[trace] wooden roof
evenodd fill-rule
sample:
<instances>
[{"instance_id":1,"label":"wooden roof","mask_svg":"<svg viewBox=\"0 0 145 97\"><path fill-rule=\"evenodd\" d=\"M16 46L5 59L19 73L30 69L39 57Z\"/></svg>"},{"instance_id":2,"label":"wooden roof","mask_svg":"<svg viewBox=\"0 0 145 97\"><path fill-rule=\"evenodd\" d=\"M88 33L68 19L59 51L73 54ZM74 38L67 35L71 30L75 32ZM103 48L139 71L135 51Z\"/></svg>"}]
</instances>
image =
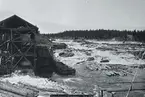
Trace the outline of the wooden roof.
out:
<instances>
[{"instance_id":1,"label":"wooden roof","mask_svg":"<svg viewBox=\"0 0 145 97\"><path fill-rule=\"evenodd\" d=\"M7 28L22 28L20 27L31 28L38 29L38 27L37 27L32 24L28 22L16 15L14 15L4 20L0 21L0 27Z\"/></svg>"}]
</instances>

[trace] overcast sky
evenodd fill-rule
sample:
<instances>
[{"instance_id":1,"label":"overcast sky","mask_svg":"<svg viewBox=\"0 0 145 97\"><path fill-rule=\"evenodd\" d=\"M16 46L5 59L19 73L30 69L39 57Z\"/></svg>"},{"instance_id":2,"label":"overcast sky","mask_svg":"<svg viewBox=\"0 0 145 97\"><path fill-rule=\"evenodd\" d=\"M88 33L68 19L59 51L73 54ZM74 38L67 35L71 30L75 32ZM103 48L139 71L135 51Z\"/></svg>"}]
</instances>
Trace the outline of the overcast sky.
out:
<instances>
[{"instance_id":1,"label":"overcast sky","mask_svg":"<svg viewBox=\"0 0 145 97\"><path fill-rule=\"evenodd\" d=\"M135 29L145 29L145 0L0 0L0 20L6 18L11 15L16 14L36 25L40 28L41 33L52 32L58 32L66 30L81 29L117 29L121 30L128 29L130 30Z\"/></svg>"}]
</instances>

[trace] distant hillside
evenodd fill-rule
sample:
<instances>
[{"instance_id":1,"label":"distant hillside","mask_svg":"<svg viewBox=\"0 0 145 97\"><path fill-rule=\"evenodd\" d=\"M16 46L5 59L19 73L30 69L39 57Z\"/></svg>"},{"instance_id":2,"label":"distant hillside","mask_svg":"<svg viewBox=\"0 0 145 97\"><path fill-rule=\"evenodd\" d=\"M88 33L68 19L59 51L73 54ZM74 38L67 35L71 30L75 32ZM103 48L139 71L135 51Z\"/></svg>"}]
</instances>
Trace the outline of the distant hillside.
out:
<instances>
[{"instance_id":1,"label":"distant hillside","mask_svg":"<svg viewBox=\"0 0 145 97\"><path fill-rule=\"evenodd\" d=\"M114 38L120 40L130 40L141 41L145 41L145 30L141 31L136 30L132 31L125 30L119 31L121 30L108 30L100 29L98 30L74 30L66 31L54 34L47 34L48 37L57 38L74 38L72 39L78 38L93 39L98 39L103 40L112 39Z\"/></svg>"}]
</instances>

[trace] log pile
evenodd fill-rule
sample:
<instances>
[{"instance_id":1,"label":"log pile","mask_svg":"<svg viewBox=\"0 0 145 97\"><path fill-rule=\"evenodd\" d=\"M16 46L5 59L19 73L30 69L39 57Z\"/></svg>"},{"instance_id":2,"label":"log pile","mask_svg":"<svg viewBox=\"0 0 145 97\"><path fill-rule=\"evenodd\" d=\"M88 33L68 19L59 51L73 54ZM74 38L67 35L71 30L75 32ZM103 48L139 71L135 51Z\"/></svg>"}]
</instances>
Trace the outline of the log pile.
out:
<instances>
[{"instance_id":1,"label":"log pile","mask_svg":"<svg viewBox=\"0 0 145 97\"><path fill-rule=\"evenodd\" d=\"M3 97L37 97L38 95L38 91L37 91L33 89L29 89L23 86L14 85L10 83L6 82L4 82L0 81L0 96Z\"/></svg>"}]
</instances>

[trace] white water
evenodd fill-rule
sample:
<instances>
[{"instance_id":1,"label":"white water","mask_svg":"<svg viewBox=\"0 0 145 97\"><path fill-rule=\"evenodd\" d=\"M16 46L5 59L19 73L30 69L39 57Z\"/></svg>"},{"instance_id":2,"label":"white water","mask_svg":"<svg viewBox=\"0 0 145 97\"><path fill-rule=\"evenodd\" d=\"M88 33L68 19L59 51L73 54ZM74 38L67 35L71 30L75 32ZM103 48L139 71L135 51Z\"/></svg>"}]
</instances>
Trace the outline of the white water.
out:
<instances>
[{"instance_id":1,"label":"white water","mask_svg":"<svg viewBox=\"0 0 145 97\"><path fill-rule=\"evenodd\" d=\"M58 42L65 43L68 45L68 49L71 49L72 51L75 55L72 57L60 57L59 54L60 52L64 52L64 50L56 50L54 56L55 54L56 59L61 61L69 66L73 67L74 68L79 68L80 71L76 71L79 72L84 73L84 75L89 73L88 71L82 70L82 66L79 67L78 65L84 65L90 63L86 60L90 57L94 57L96 59L90 64L119 64L126 65L141 64L145 64L145 61L140 59L141 60L137 60L135 56L129 53L128 54L124 48L123 50L123 47L116 49L119 51L124 52L122 53L118 53L117 55L116 51L112 50L106 50L104 51L96 48L105 46L109 47L105 44L122 44L122 42L114 41L103 41L89 40L87 41L93 43L91 44L86 44L80 45L83 43L79 42L75 42L72 40L61 40L59 39L55 41ZM77 91L84 90L83 92L89 91L87 90L88 89L84 87L88 87L89 90L91 86L95 85L87 80L89 79L86 80L86 78L84 79L78 75L74 77L61 77L57 75L53 77L57 82L52 81L45 78L41 78L33 76L13 74L11 77L9 77L1 78L2 81L8 81L16 84L20 82L26 84L27 84L38 87L38 88L47 89L54 89L59 91L59 90L69 94L72 93L72 89L75 90L73 89L77 90L77 88L79 88L81 89ZM106 58L110 61L107 63L100 63L100 61L102 58ZM136 44L140 44L142 43L132 42L128 42L127 43ZM92 54L89 56L84 52L88 52ZM136 48L139 50L145 48ZM87 62L83 64L80 63L83 62ZM96 80L96 77L95 79L93 78L92 80ZM88 83L88 86L84 86L87 85ZM89 50L91 51L88 51Z\"/></svg>"}]
</instances>

